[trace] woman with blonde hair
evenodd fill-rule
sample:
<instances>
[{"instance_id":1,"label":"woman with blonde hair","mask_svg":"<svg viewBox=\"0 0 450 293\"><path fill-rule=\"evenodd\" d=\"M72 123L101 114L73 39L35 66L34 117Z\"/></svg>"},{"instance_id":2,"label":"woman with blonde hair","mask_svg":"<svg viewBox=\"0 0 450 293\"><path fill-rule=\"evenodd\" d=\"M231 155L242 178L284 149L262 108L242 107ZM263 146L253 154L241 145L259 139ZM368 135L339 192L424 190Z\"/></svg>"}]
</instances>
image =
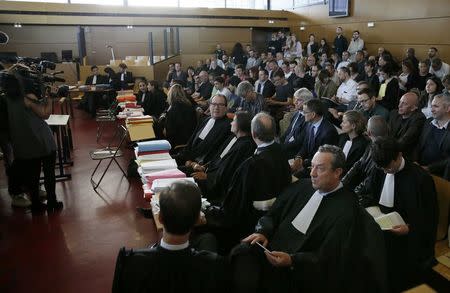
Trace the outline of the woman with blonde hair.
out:
<instances>
[{"instance_id":1,"label":"woman with blonde hair","mask_svg":"<svg viewBox=\"0 0 450 293\"><path fill-rule=\"evenodd\" d=\"M173 149L176 146L186 144L195 129L197 122L197 118L195 106L187 97L183 88L180 84L173 84L169 90L167 100L169 107L165 115L163 133L166 138L171 144Z\"/></svg>"}]
</instances>

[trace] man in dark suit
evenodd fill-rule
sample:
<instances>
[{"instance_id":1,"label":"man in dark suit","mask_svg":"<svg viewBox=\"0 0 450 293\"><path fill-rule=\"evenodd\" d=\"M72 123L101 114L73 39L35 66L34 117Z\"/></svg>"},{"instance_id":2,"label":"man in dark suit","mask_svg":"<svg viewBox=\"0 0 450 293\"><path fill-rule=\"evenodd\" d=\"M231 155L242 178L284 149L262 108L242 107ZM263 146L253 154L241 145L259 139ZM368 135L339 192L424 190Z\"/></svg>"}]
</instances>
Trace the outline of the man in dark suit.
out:
<instances>
[{"instance_id":1,"label":"man in dark suit","mask_svg":"<svg viewBox=\"0 0 450 293\"><path fill-rule=\"evenodd\" d=\"M257 146L255 154L242 163L235 173L232 179L228 190L222 205L216 208L213 208L206 212L207 225L215 231L223 251L226 251L239 242L242 237L253 231L254 226L259 218L266 213L277 197L291 181L291 176L287 157L278 143L274 142L275 132L276 128L274 119L268 114L264 112L258 114L253 118L251 126L252 136Z\"/></svg>"},{"instance_id":2,"label":"man in dark suit","mask_svg":"<svg viewBox=\"0 0 450 293\"><path fill-rule=\"evenodd\" d=\"M187 145L181 153L175 156L180 168L188 174L192 173L194 165L197 164L204 165L214 158L219 148L230 135L230 126L231 120L227 118L226 114L227 110L227 98L223 95L216 95L212 100L209 106L211 117L200 123L188 141Z\"/></svg>"},{"instance_id":3,"label":"man in dark suit","mask_svg":"<svg viewBox=\"0 0 450 293\"><path fill-rule=\"evenodd\" d=\"M259 78L255 83L255 88L257 93L261 95L266 99L272 97L275 93L275 87L271 80L269 79L269 75L267 71L268 70L262 69L260 70L259 71Z\"/></svg>"},{"instance_id":4,"label":"man in dark suit","mask_svg":"<svg viewBox=\"0 0 450 293\"><path fill-rule=\"evenodd\" d=\"M450 94L448 93L436 95L433 99L432 104L432 118L429 118L425 123L419 140L418 151L418 160L419 164L429 170L433 174L443 177L448 180L450 179L448 172L446 169L450 155L450 130L449 126L450 116Z\"/></svg>"},{"instance_id":5,"label":"man in dark suit","mask_svg":"<svg viewBox=\"0 0 450 293\"><path fill-rule=\"evenodd\" d=\"M325 119L325 110L321 101L317 99L314 99L307 102L304 106L303 113L305 117L305 121L308 122L306 130L304 142L300 150L297 154L293 164L291 167L292 171L298 176L303 177L308 176L309 172L307 169L311 164L311 159L317 151L320 146L326 144L337 145L338 141L338 134L336 128L330 122Z\"/></svg>"},{"instance_id":6,"label":"man in dark suit","mask_svg":"<svg viewBox=\"0 0 450 293\"><path fill-rule=\"evenodd\" d=\"M159 200L160 208L159 219L163 226L163 235L160 242L147 249L126 251L122 248L117 259L112 291L114 293L166 292L170 293L181 292L227 292L227 273L226 264L223 258L212 252L196 250L193 246L190 236L192 228L200 220L201 196L200 191L194 184L187 182L178 182L171 185L169 189L161 192Z\"/></svg>"},{"instance_id":7,"label":"man in dark suit","mask_svg":"<svg viewBox=\"0 0 450 293\"><path fill-rule=\"evenodd\" d=\"M355 261L362 246L356 244L362 239L357 236L360 210L354 194L343 186L340 179L345 163L345 157L341 149L335 146L326 145L319 148L312 161L311 180L302 179L287 188L278 198L266 215L260 218L252 234L244 239L245 243L235 248L232 253L232 265L235 270L234 277L236 289L232 292L329 292L333 291L346 292L365 292L363 281L353 276L361 262ZM377 292L378 284L371 282L370 287ZM257 242L268 249L264 250L256 246Z\"/></svg>"},{"instance_id":8,"label":"man in dark suit","mask_svg":"<svg viewBox=\"0 0 450 293\"><path fill-rule=\"evenodd\" d=\"M293 102L295 107L295 113L292 118L288 127L284 134L280 138L280 142L283 148L286 152L289 158L293 158L297 154L301 147L304 140L306 125L307 124L303 113L303 108L304 104L313 98L313 94L306 88L298 89L294 94L294 98Z\"/></svg>"},{"instance_id":9,"label":"man in dark suit","mask_svg":"<svg viewBox=\"0 0 450 293\"><path fill-rule=\"evenodd\" d=\"M132 73L127 71L127 66L125 63L121 63L120 65L119 63L119 71L117 75L117 78L119 82L119 87L121 87L117 90L125 90L132 89L134 85L134 79Z\"/></svg>"},{"instance_id":10,"label":"man in dark suit","mask_svg":"<svg viewBox=\"0 0 450 293\"><path fill-rule=\"evenodd\" d=\"M187 74L186 72L182 70L181 64L180 62L176 62L174 65L174 71L170 72L168 76L168 83L171 84L173 80L177 80L182 83L183 88L184 87L186 86L187 78Z\"/></svg>"},{"instance_id":11,"label":"man in dark suit","mask_svg":"<svg viewBox=\"0 0 450 293\"><path fill-rule=\"evenodd\" d=\"M93 116L95 116L96 110L98 105L100 101L103 97L103 94L99 92L95 93L96 92L87 92L84 97L84 101L81 103L86 105L85 106L86 110ZM85 85L92 85L94 86L98 84L103 84L108 83L107 78L107 77L99 74L99 70L97 66L93 65L92 67L91 65L91 75L86 78Z\"/></svg>"},{"instance_id":12,"label":"man in dark suit","mask_svg":"<svg viewBox=\"0 0 450 293\"><path fill-rule=\"evenodd\" d=\"M389 121L390 133L398 142L401 150L405 158L412 160L414 159L414 151L418 143L421 132L426 119L422 112L418 108L419 102L419 98L417 94L413 92L408 92L402 96L399 103L398 110L392 110L390 114Z\"/></svg>"}]
</instances>

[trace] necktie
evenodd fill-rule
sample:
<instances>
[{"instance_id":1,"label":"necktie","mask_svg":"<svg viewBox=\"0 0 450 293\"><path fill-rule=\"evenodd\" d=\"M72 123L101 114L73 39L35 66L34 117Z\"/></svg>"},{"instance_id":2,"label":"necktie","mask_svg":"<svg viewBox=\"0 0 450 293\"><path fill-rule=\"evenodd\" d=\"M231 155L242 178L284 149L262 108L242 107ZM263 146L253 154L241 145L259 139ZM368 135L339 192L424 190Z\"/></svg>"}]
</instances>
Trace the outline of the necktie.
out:
<instances>
[{"instance_id":1,"label":"necktie","mask_svg":"<svg viewBox=\"0 0 450 293\"><path fill-rule=\"evenodd\" d=\"M314 149L315 141L315 126L312 126L310 129L310 131L308 143L308 148L309 154L307 155L312 155L313 149Z\"/></svg>"},{"instance_id":2,"label":"necktie","mask_svg":"<svg viewBox=\"0 0 450 293\"><path fill-rule=\"evenodd\" d=\"M285 143L287 143L293 135L295 128L295 126L297 122L300 115L299 111L296 115L297 115L293 121L292 126L291 124L291 129L288 135L285 139Z\"/></svg>"},{"instance_id":3,"label":"necktie","mask_svg":"<svg viewBox=\"0 0 450 293\"><path fill-rule=\"evenodd\" d=\"M261 93L262 87L262 83L260 82L258 84L257 91L259 94L263 94Z\"/></svg>"}]
</instances>

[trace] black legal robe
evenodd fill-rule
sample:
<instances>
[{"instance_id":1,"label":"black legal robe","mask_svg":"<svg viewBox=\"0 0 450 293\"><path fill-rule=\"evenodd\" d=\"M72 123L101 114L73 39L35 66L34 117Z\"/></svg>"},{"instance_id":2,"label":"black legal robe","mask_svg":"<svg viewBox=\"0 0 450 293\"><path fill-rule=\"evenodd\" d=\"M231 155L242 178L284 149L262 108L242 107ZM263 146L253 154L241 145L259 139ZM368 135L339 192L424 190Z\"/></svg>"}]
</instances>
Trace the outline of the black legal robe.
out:
<instances>
[{"instance_id":1,"label":"black legal robe","mask_svg":"<svg viewBox=\"0 0 450 293\"><path fill-rule=\"evenodd\" d=\"M195 109L193 105L189 103L179 102L174 102L169 108L166 113L165 119L162 123L166 133L165 135L167 140L171 143L172 148L181 145L187 144L195 129L197 124L197 115Z\"/></svg>"},{"instance_id":2,"label":"black legal robe","mask_svg":"<svg viewBox=\"0 0 450 293\"><path fill-rule=\"evenodd\" d=\"M159 117L165 110L167 107L167 95L162 91L157 89L153 92L147 92L143 107L146 115L150 115L155 117Z\"/></svg>"},{"instance_id":3,"label":"black legal robe","mask_svg":"<svg viewBox=\"0 0 450 293\"><path fill-rule=\"evenodd\" d=\"M302 179L288 187L278 198L267 214L260 218L254 232L264 234L269 242L268 246L269 250L281 251L290 254L292 259L292 268L283 274L288 274L289 282L278 282L270 276L263 276L271 281L267 286L273 286L279 290L268 290L268 292L383 292L384 279L382 275L384 267L384 255L377 252L384 252L381 231L367 213L358 206L355 194L344 187L325 196L322 201L308 229L305 234L297 230L291 223L303 208L315 192L309 179ZM280 273L280 269L272 267L275 276ZM355 278L356 274L363 278ZM266 264L270 265L264 258Z\"/></svg>"},{"instance_id":4,"label":"black legal robe","mask_svg":"<svg viewBox=\"0 0 450 293\"><path fill-rule=\"evenodd\" d=\"M251 136L245 136L238 138L226 155L222 159L220 156L229 143L235 136L231 135L223 144L216 155L216 156L207 167L206 173L207 177L204 188L201 188L205 191L204 193L210 202L215 201L221 202L222 201L229 186L233 175L241 164L247 159L253 155L256 145Z\"/></svg>"},{"instance_id":5,"label":"black legal robe","mask_svg":"<svg viewBox=\"0 0 450 293\"><path fill-rule=\"evenodd\" d=\"M257 220L266 212L256 209L253 205L253 201L262 201L271 199L280 195L283 190L290 184L291 180L290 166L286 155L278 143L273 144L263 148L258 148L256 153L241 164L234 174L219 213L215 214L206 214L207 223L212 222L228 231L229 240L238 242L243 237L248 235L252 232Z\"/></svg>"},{"instance_id":6,"label":"black legal robe","mask_svg":"<svg viewBox=\"0 0 450 293\"><path fill-rule=\"evenodd\" d=\"M173 251L162 248L159 244L152 247L153 248L127 251L122 248L117 258L112 291L114 293L139 293L162 292L172 293L187 292L194 292L198 293L207 292L228 292L227 287L228 270L225 260L221 257L214 253L205 251L197 251L191 247L181 250Z\"/></svg>"},{"instance_id":7,"label":"black legal robe","mask_svg":"<svg viewBox=\"0 0 450 293\"><path fill-rule=\"evenodd\" d=\"M352 168L352 167L364 154L366 149L369 144L369 139L365 136L363 135L359 135L352 140L352 145L350 149L346 158L345 171L345 173ZM346 134L340 134L339 139L338 146L342 149L344 148L345 144L348 140L350 140L349 136Z\"/></svg>"},{"instance_id":8,"label":"black legal robe","mask_svg":"<svg viewBox=\"0 0 450 293\"><path fill-rule=\"evenodd\" d=\"M406 160L404 169L395 174L395 185L394 189L395 195L393 208L384 207L380 205L380 208L383 213L388 213L394 211L398 212L409 226L409 234L402 236L394 235L388 231L385 234L389 275L391 279L391 287L395 290L403 290L419 278L419 280L425 270L429 269L435 264L434 249L437 226L438 213L436 192L433 180L422 168ZM384 182L385 176L384 171L378 170L378 172L373 172L370 178L370 188L373 200L367 206L379 205L380 197Z\"/></svg>"},{"instance_id":9,"label":"black legal robe","mask_svg":"<svg viewBox=\"0 0 450 293\"><path fill-rule=\"evenodd\" d=\"M203 129L211 118L206 119L200 123L194 132L191 136L185 148L178 158L179 164L184 164L185 161L189 160L197 162L200 164L204 164L210 161L215 155L220 147L230 134L230 126L231 120L225 116L216 120L213 127L203 141L199 136Z\"/></svg>"}]
</instances>

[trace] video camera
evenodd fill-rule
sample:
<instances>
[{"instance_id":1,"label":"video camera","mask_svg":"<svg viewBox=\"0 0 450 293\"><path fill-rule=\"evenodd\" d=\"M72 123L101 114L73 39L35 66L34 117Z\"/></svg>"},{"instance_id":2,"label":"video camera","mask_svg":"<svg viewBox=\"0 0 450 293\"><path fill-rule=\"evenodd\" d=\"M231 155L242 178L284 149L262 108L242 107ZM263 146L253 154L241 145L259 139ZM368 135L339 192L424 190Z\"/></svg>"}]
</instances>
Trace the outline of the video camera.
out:
<instances>
[{"instance_id":1,"label":"video camera","mask_svg":"<svg viewBox=\"0 0 450 293\"><path fill-rule=\"evenodd\" d=\"M52 85L56 82L65 82L65 79L55 76L57 74L64 73L62 72L47 73L47 69L53 70L56 68L56 64L52 62L38 58L22 57L17 58L17 63L10 67L9 69L0 71L0 90L10 96L24 96L29 93L34 93L40 100L47 96Z\"/></svg>"}]
</instances>

